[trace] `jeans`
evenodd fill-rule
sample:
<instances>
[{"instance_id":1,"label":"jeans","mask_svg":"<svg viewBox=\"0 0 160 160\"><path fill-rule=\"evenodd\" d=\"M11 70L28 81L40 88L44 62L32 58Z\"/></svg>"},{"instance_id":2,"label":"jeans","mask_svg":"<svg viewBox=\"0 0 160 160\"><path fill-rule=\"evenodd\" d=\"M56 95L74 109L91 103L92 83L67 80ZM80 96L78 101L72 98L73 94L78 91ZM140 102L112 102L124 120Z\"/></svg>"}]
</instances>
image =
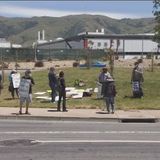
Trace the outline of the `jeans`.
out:
<instances>
[{"instance_id":1,"label":"jeans","mask_svg":"<svg viewBox=\"0 0 160 160\"><path fill-rule=\"evenodd\" d=\"M57 109L59 112L61 108L61 101L63 97L63 101L62 108L63 106L62 110L65 111L66 111L66 91L65 90L61 90L60 92L59 90L59 97Z\"/></svg>"},{"instance_id":2,"label":"jeans","mask_svg":"<svg viewBox=\"0 0 160 160\"><path fill-rule=\"evenodd\" d=\"M57 95L56 91L56 87L52 88L51 89L51 101L54 102L55 102L55 98Z\"/></svg>"},{"instance_id":3,"label":"jeans","mask_svg":"<svg viewBox=\"0 0 160 160\"><path fill-rule=\"evenodd\" d=\"M114 97L105 97L107 109L107 111L110 113L112 109L112 112L116 111L115 110L114 101Z\"/></svg>"}]
</instances>

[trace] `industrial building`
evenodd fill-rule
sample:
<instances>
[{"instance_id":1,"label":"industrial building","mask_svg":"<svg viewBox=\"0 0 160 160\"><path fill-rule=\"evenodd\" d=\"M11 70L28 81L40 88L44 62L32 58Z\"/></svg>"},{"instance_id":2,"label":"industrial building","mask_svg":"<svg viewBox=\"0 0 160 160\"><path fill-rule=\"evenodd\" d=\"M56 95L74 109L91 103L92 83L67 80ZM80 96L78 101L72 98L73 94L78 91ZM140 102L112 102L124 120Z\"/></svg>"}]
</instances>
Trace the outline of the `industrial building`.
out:
<instances>
[{"instance_id":1,"label":"industrial building","mask_svg":"<svg viewBox=\"0 0 160 160\"><path fill-rule=\"evenodd\" d=\"M7 49L12 48L22 48L22 45L18 44L14 44L8 41L4 38L0 38L0 48L9 48Z\"/></svg>"},{"instance_id":2,"label":"industrial building","mask_svg":"<svg viewBox=\"0 0 160 160\"><path fill-rule=\"evenodd\" d=\"M145 34L106 34L104 33L104 29L99 30L101 31L96 30L96 32L83 32L71 37L65 38L58 38L55 40L51 42L43 43L39 44L38 47L40 49L83 49L102 50L107 48L111 48L116 51L120 55L126 55L124 56L131 55L142 55L144 56L151 53L155 53L159 54L159 50L158 45L157 43L153 41L153 36L155 35L151 33Z\"/></svg>"}]
</instances>

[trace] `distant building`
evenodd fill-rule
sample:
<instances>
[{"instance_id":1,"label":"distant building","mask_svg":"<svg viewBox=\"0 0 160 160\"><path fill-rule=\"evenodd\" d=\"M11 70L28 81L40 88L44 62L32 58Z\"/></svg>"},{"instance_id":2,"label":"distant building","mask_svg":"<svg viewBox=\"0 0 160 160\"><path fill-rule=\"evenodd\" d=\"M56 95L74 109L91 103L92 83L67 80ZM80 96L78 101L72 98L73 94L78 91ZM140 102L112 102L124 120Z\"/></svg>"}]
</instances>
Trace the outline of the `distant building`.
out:
<instances>
[{"instance_id":1,"label":"distant building","mask_svg":"<svg viewBox=\"0 0 160 160\"><path fill-rule=\"evenodd\" d=\"M145 55L152 52L156 52L157 54L158 47L158 43L154 42L153 39L154 34L150 33L146 34L106 34L104 33L104 29L101 29L101 31L96 30L96 32L82 32L75 36L66 38L64 39L58 39L54 41L41 44L38 45L38 48L42 48L47 49L47 48L54 49L94 49L92 50L111 48L116 51L117 49L118 54L123 55Z\"/></svg>"},{"instance_id":2,"label":"distant building","mask_svg":"<svg viewBox=\"0 0 160 160\"><path fill-rule=\"evenodd\" d=\"M0 38L0 48L11 48L11 43L5 40L7 39L4 38Z\"/></svg>"},{"instance_id":3,"label":"distant building","mask_svg":"<svg viewBox=\"0 0 160 160\"><path fill-rule=\"evenodd\" d=\"M22 45L18 44L14 44L8 41L7 42L5 38L0 38L0 48L22 48Z\"/></svg>"}]
</instances>

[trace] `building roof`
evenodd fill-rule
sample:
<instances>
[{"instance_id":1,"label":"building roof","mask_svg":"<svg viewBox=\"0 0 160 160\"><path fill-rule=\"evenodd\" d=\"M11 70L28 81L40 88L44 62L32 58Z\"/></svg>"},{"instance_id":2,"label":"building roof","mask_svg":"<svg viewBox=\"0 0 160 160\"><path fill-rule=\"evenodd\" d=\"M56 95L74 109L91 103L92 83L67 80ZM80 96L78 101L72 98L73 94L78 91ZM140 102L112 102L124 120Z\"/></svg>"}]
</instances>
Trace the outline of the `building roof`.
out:
<instances>
[{"instance_id":1,"label":"building roof","mask_svg":"<svg viewBox=\"0 0 160 160\"><path fill-rule=\"evenodd\" d=\"M72 41L78 41L86 39L119 39L132 40L145 39L152 40L154 35L153 33L139 34L92 34L94 33L90 34L90 32L83 32L83 34L80 34L70 37L59 40L56 40L54 41L41 44L38 44L38 46L42 46L52 44L63 42L67 42L65 43Z\"/></svg>"}]
</instances>

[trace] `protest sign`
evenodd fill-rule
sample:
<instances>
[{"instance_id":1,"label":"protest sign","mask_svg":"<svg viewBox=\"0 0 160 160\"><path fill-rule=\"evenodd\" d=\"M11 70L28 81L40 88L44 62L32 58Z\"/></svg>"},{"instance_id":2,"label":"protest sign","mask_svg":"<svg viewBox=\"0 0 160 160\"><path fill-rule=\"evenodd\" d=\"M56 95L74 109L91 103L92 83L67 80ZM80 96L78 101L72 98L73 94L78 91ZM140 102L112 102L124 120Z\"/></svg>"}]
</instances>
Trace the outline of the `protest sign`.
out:
<instances>
[{"instance_id":1,"label":"protest sign","mask_svg":"<svg viewBox=\"0 0 160 160\"><path fill-rule=\"evenodd\" d=\"M31 82L31 80L27 79L21 79L19 89L19 93L20 97L28 97L29 95L29 90Z\"/></svg>"},{"instance_id":2,"label":"protest sign","mask_svg":"<svg viewBox=\"0 0 160 160\"><path fill-rule=\"evenodd\" d=\"M12 76L13 87L15 88L19 88L20 82L20 73L18 73L10 75Z\"/></svg>"}]
</instances>

